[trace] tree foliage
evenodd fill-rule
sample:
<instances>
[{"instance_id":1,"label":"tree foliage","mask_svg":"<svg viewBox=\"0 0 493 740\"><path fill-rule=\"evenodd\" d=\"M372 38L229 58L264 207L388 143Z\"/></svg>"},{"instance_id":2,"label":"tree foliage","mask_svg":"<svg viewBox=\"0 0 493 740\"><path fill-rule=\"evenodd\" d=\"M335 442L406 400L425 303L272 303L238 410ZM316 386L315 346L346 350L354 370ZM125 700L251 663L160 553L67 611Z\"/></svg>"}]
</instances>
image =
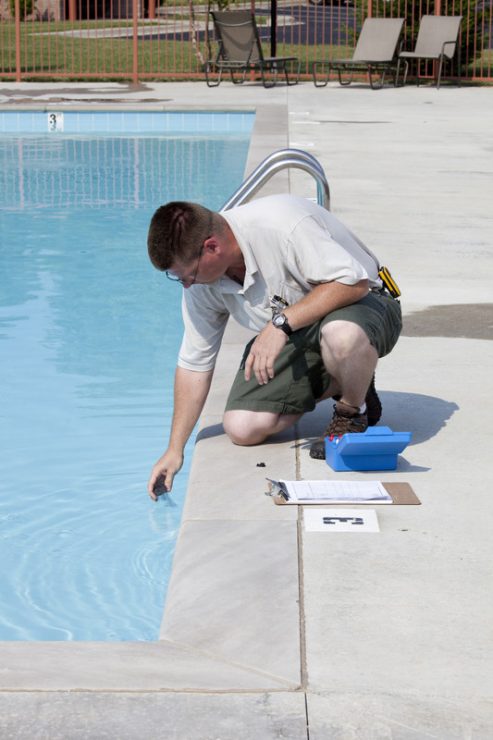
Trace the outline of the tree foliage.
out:
<instances>
[{"instance_id":1,"label":"tree foliage","mask_svg":"<svg viewBox=\"0 0 493 740\"><path fill-rule=\"evenodd\" d=\"M216 9L220 11L229 9L237 0L217 0L214 2L207 0L207 3L201 7L201 13L205 13L205 44L207 51L207 57L210 58L211 54L211 47L208 20L210 16L210 11ZM204 57L200 47L199 38L200 31L198 29L193 0L189 0L189 6L192 32L191 37L196 56L202 66L205 62Z\"/></svg>"},{"instance_id":2,"label":"tree foliage","mask_svg":"<svg viewBox=\"0 0 493 740\"><path fill-rule=\"evenodd\" d=\"M34 10L34 0L20 0L19 4L20 8L20 20L23 21L30 16L31 16ZM15 19L15 0L10 0L10 7L11 17Z\"/></svg>"}]
</instances>

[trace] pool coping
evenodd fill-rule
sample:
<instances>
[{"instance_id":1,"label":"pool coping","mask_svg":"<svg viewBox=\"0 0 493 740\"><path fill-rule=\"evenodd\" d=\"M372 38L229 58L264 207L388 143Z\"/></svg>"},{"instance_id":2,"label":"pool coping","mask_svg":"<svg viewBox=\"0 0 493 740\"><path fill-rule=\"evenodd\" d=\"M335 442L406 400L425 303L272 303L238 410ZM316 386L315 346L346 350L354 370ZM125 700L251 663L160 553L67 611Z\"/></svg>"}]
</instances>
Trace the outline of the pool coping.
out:
<instances>
[{"instance_id":1,"label":"pool coping","mask_svg":"<svg viewBox=\"0 0 493 740\"><path fill-rule=\"evenodd\" d=\"M302 591L300 587L298 514L296 507L280 509L259 493L265 485L265 467L273 458L294 476L298 465L296 438L288 435L261 448L241 448L231 455L231 444L222 433L221 418L225 394L248 333L232 324L226 333L209 398L203 413L192 462L186 502L178 539L160 636L158 642L0 642L3 658L0 679L1 690L40 691L78 690L83 691L272 691L301 690L303 683ZM288 106L275 105L255 106L256 115L245 173L249 173L270 152L288 145ZM100 110L204 110L203 106L131 105L99 104ZM2 105L2 109L73 110L73 104ZM280 173L271 188L277 192L290 190L287 173ZM252 110L252 106L211 106L208 110ZM77 109L95 110L97 106L77 104ZM210 500L208 493L214 484L216 495Z\"/></svg>"}]
</instances>

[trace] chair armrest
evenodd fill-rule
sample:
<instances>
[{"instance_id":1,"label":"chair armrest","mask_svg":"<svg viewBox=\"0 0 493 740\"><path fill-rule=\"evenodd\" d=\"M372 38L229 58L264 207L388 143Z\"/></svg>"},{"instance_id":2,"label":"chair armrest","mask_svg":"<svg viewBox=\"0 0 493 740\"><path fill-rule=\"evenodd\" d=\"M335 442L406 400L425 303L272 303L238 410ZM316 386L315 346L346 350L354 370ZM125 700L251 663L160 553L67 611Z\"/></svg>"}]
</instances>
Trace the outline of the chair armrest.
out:
<instances>
[{"instance_id":1,"label":"chair armrest","mask_svg":"<svg viewBox=\"0 0 493 740\"><path fill-rule=\"evenodd\" d=\"M441 55L443 56L445 53L445 47L448 45L456 45L457 43L457 38L456 40L452 40L446 41L442 44L442 48Z\"/></svg>"}]
</instances>

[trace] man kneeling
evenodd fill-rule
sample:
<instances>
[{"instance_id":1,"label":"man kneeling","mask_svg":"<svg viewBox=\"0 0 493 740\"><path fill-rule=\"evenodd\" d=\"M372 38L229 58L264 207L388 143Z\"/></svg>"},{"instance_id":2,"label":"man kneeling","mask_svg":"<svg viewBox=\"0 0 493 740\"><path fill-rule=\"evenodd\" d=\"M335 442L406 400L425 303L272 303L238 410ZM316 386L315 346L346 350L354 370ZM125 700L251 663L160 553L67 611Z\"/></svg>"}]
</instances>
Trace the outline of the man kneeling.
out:
<instances>
[{"instance_id":1,"label":"man kneeling","mask_svg":"<svg viewBox=\"0 0 493 740\"><path fill-rule=\"evenodd\" d=\"M283 194L262 198L219 214L189 202L172 202L157 209L151 221L148 237L149 256L154 266L183 286L183 317L185 329L176 367L173 420L168 448L153 467L147 490L154 500L158 479L169 492L175 475L182 466L184 447L201 413L210 388L215 363L229 315L246 327L259 332L246 348L228 398L223 422L225 431L236 445L256 445L291 425L319 401L332 396L335 400L333 416L321 438L311 445L310 456L324 460L323 435L363 432L380 419L381 406L373 380L378 359L392 351L402 328L400 304L385 289L378 275L379 260L329 211L305 199Z\"/></svg>"}]
</instances>

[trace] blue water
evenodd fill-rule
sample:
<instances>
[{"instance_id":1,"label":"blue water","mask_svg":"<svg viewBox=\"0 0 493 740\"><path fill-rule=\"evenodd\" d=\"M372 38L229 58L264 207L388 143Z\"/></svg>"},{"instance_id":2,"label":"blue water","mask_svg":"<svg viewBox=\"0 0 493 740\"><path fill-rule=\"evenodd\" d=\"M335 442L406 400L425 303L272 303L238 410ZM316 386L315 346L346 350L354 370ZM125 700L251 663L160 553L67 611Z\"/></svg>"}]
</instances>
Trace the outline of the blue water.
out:
<instances>
[{"instance_id":1,"label":"blue water","mask_svg":"<svg viewBox=\"0 0 493 740\"><path fill-rule=\"evenodd\" d=\"M0 640L157 640L192 449L187 447L187 463L175 484L174 493L155 504L146 496L146 482L153 463L166 447L170 419L174 365L182 329L180 313L181 288L153 269L146 255L146 234L150 217L157 206L171 199L197 200L218 209L242 181L249 137L209 138L68 137L60 136L0 137L0 486Z\"/></svg>"}]
</instances>

